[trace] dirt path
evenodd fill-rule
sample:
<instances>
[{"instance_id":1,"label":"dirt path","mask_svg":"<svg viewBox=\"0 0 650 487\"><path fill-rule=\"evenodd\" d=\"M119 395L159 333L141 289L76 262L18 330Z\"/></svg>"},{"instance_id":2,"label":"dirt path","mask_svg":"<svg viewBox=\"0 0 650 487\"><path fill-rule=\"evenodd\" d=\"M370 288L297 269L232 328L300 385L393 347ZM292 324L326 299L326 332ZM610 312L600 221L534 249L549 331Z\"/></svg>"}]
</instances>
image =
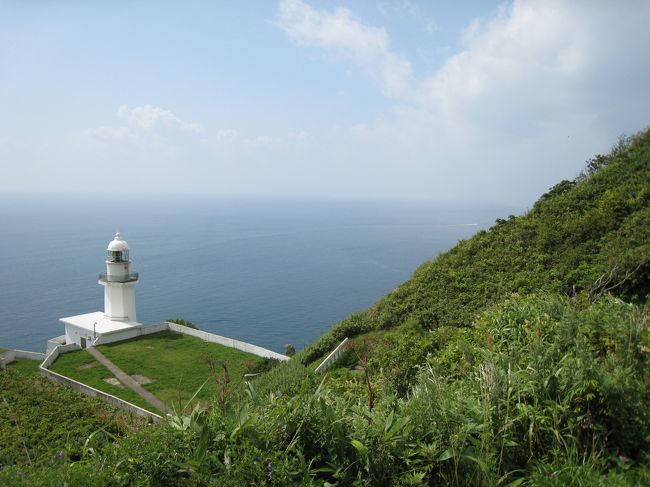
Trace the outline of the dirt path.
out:
<instances>
[{"instance_id":1,"label":"dirt path","mask_svg":"<svg viewBox=\"0 0 650 487\"><path fill-rule=\"evenodd\" d=\"M88 347L86 350L98 361L113 373L118 380L124 385L140 396L148 403L160 411L164 413L170 412L169 408L150 392L146 390L133 379L118 367L94 347Z\"/></svg>"}]
</instances>

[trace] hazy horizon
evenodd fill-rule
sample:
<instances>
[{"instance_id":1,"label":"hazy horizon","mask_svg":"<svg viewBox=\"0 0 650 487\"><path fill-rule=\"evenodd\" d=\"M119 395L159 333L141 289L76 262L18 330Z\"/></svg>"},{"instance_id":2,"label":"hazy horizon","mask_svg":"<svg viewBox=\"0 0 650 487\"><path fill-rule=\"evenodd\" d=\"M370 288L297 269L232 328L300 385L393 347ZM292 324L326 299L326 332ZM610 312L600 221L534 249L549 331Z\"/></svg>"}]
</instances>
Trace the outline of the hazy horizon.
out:
<instances>
[{"instance_id":1,"label":"hazy horizon","mask_svg":"<svg viewBox=\"0 0 650 487\"><path fill-rule=\"evenodd\" d=\"M141 194L214 195L222 197L309 198L336 200L505 205L526 208L558 181L575 178L588 158L607 151L621 134L632 134L649 125L650 32L643 23L650 17L650 1L640 0L625 2L538 0L448 2L280 0L276 2L217 3L201 1L174 3L0 2L0 106L0 194Z\"/></svg>"}]
</instances>

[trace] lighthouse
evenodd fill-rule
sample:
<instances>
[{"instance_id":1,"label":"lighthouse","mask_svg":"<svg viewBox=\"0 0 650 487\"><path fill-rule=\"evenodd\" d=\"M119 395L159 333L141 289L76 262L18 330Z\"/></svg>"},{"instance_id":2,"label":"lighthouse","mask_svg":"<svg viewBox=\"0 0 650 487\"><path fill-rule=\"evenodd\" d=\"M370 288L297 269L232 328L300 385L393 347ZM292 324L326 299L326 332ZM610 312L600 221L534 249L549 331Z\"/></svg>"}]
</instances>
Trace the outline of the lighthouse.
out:
<instances>
[{"instance_id":1,"label":"lighthouse","mask_svg":"<svg viewBox=\"0 0 650 487\"><path fill-rule=\"evenodd\" d=\"M135 290L134 286L138 281L138 274L130 271L129 248L127 242L121 238L120 232L116 232L114 239L109 244L107 249L106 272L99 275L99 282L104 288L104 314L107 319L119 321L136 322Z\"/></svg>"},{"instance_id":2,"label":"lighthouse","mask_svg":"<svg viewBox=\"0 0 650 487\"><path fill-rule=\"evenodd\" d=\"M108 245L106 251L106 271L99 274L99 284L104 287L104 311L98 311L59 319L65 326L65 344L75 343L83 348L96 344L109 343L135 337L141 334L142 325L136 321L135 286L139 279L138 273L131 271L131 263L128 244L118 232Z\"/></svg>"}]
</instances>

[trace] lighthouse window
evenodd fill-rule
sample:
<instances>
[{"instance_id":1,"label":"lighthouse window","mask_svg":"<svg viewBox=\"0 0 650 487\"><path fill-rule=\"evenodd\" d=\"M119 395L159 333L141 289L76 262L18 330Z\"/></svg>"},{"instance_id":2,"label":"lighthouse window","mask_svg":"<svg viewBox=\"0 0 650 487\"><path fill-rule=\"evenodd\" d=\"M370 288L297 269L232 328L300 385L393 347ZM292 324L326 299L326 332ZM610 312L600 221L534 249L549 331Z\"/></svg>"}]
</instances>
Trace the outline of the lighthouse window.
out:
<instances>
[{"instance_id":1,"label":"lighthouse window","mask_svg":"<svg viewBox=\"0 0 650 487\"><path fill-rule=\"evenodd\" d=\"M128 262L128 251L110 251L109 249L108 254L108 261L111 262Z\"/></svg>"}]
</instances>

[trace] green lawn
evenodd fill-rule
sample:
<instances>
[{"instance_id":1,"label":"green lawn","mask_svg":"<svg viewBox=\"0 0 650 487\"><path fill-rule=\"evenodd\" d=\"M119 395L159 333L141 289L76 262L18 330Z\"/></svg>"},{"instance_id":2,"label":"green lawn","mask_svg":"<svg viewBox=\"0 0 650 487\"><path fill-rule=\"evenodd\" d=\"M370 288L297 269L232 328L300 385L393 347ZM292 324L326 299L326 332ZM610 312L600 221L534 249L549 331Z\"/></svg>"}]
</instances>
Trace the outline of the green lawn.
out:
<instances>
[{"instance_id":1,"label":"green lawn","mask_svg":"<svg viewBox=\"0 0 650 487\"><path fill-rule=\"evenodd\" d=\"M249 369L262 361L260 357L228 347L203 341L197 338L173 332L162 332L117 343L98 346L98 350L129 375L140 374L154 382L142 386L170 406L184 405L205 382L207 382L197 397L203 401L211 399L216 393L216 383L207 359L211 359L217 367L218 378L223 378L222 362L227 365L231 388L242 382L244 375ZM100 364L85 350L62 354L52 366L51 370L133 403L148 410L155 410L129 389L108 384L104 379L113 377L112 373Z\"/></svg>"},{"instance_id":2,"label":"green lawn","mask_svg":"<svg viewBox=\"0 0 650 487\"><path fill-rule=\"evenodd\" d=\"M152 380L152 383L143 386L168 405L177 405L186 401L207 381L198 397L203 400L211 399L217 390L212 376L208 359L212 359L217 367L216 371L222 378L223 374L222 362L227 365L231 388L240 383L248 369L263 361L258 356L220 345L206 342L194 337L174 332L162 332L137 338L128 341L99 346L98 349L107 357L128 374L140 374Z\"/></svg>"},{"instance_id":3,"label":"green lawn","mask_svg":"<svg viewBox=\"0 0 650 487\"><path fill-rule=\"evenodd\" d=\"M96 360L85 350L71 352L60 355L50 368L53 371L120 398L153 412L160 414L160 412L154 408L145 401L137 394L125 387L114 386L106 382L104 379L113 378L113 374Z\"/></svg>"}]
</instances>

